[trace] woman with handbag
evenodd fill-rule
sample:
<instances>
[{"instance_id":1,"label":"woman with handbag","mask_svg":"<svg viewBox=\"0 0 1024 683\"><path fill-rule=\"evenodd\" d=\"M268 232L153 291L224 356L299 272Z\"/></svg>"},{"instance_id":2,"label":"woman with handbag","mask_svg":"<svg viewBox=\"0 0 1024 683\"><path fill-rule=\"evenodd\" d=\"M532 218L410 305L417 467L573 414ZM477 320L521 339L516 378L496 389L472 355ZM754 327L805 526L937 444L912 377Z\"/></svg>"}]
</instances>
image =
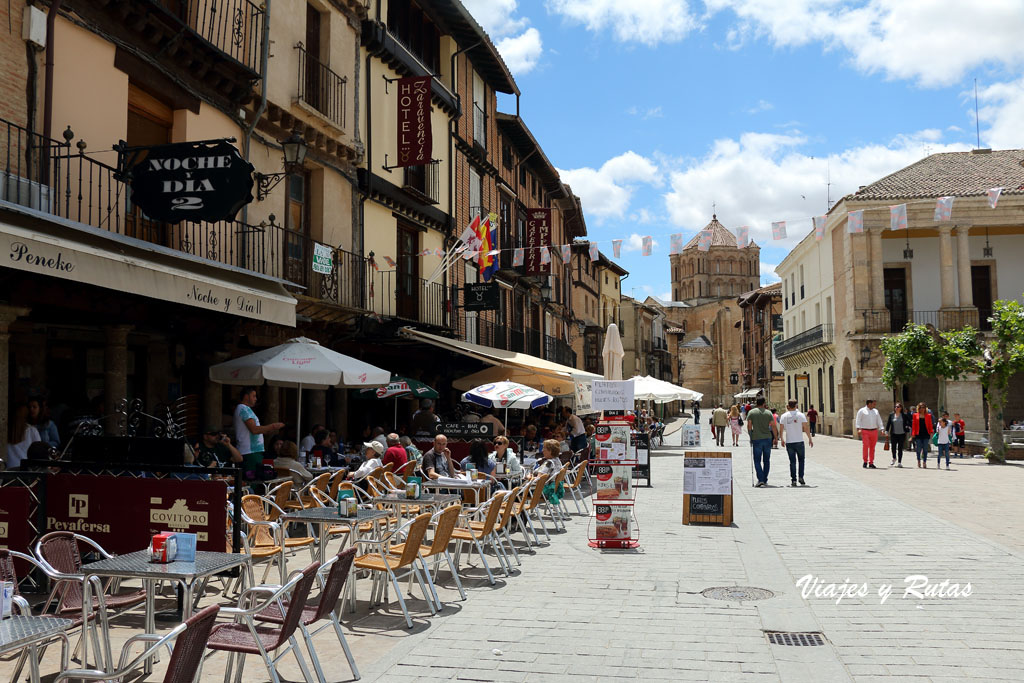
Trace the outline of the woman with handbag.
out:
<instances>
[{"instance_id":1,"label":"woman with handbag","mask_svg":"<svg viewBox=\"0 0 1024 683\"><path fill-rule=\"evenodd\" d=\"M926 404L922 402L917 405L917 411L912 418L912 434L919 468L927 468L927 459L931 436L935 431L931 413L927 409Z\"/></svg>"},{"instance_id":2,"label":"woman with handbag","mask_svg":"<svg viewBox=\"0 0 1024 683\"><path fill-rule=\"evenodd\" d=\"M885 426L886 441L884 446L885 450L890 450L891 441L892 461L891 466L902 468L902 459L906 437L911 431L911 416L904 412L902 404L897 402L889 416Z\"/></svg>"},{"instance_id":3,"label":"woman with handbag","mask_svg":"<svg viewBox=\"0 0 1024 683\"><path fill-rule=\"evenodd\" d=\"M731 431L733 447L738 447L739 443L739 439L742 429L743 420L740 414L739 407L735 404L733 404L730 409L728 416L728 421Z\"/></svg>"}]
</instances>

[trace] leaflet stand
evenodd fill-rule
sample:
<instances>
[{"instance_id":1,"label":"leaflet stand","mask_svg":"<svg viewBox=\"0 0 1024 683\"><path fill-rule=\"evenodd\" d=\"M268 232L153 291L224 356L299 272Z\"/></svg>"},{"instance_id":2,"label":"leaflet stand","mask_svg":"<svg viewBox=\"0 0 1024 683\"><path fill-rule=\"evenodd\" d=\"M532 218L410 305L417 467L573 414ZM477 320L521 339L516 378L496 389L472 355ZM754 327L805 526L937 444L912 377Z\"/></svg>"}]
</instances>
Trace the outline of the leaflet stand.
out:
<instances>
[{"instance_id":1,"label":"leaflet stand","mask_svg":"<svg viewBox=\"0 0 1024 683\"><path fill-rule=\"evenodd\" d=\"M594 514L588 527L589 547L601 548L629 549L639 547L638 525L634 514L635 494L633 470L639 464L635 457L636 449L631 449L630 426L629 422L601 420L596 427L597 451L589 463L594 474L594 488L592 496Z\"/></svg>"}]
</instances>

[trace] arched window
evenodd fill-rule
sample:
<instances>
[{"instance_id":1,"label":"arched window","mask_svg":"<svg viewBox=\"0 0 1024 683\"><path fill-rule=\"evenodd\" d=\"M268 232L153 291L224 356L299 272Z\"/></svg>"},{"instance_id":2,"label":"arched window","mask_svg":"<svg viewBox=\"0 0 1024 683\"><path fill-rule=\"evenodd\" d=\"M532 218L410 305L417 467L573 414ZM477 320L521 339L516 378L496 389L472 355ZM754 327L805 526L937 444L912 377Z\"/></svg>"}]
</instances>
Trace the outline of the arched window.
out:
<instances>
[{"instance_id":1,"label":"arched window","mask_svg":"<svg viewBox=\"0 0 1024 683\"><path fill-rule=\"evenodd\" d=\"M836 412L835 404L835 393L834 370L834 366L830 366L828 371L829 383L830 410L831 414Z\"/></svg>"},{"instance_id":2,"label":"arched window","mask_svg":"<svg viewBox=\"0 0 1024 683\"><path fill-rule=\"evenodd\" d=\"M817 373L818 401L818 406L824 411L823 386L823 372L821 368L817 368Z\"/></svg>"}]
</instances>

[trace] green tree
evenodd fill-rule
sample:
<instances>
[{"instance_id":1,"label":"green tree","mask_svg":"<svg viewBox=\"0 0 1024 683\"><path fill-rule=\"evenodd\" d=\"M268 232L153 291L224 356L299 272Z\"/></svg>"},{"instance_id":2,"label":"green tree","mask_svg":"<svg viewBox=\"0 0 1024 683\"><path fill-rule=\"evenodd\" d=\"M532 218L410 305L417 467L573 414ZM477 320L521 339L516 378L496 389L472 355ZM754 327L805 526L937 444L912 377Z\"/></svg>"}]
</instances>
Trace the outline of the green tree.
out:
<instances>
[{"instance_id":1,"label":"green tree","mask_svg":"<svg viewBox=\"0 0 1024 683\"><path fill-rule=\"evenodd\" d=\"M959 356L951 355L945 341L933 327L909 323L899 335L884 338L881 343L881 349L886 360L883 370L882 383L889 389L902 390L903 385L909 384L922 377L935 377L938 381L938 409L945 410L946 379L956 374L957 369L950 364L959 361Z\"/></svg>"}]
</instances>

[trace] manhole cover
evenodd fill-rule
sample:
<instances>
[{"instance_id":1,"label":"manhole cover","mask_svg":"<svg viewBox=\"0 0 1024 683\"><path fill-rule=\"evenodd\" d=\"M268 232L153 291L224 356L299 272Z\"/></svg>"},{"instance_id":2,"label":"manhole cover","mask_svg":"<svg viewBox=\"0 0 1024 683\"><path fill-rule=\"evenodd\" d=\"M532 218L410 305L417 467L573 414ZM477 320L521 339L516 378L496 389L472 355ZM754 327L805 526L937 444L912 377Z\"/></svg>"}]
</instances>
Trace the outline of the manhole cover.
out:
<instances>
[{"instance_id":1,"label":"manhole cover","mask_svg":"<svg viewBox=\"0 0 1024 683\"><path fill-rule=\"evenodd\" d=\"M767 632L766 634L771 644L787 646L822 646L826 644L822 633L818 632Z\"/></svg>"},{"instance_id":2,"label":"manhole cover","mask_svg":"<svg viewBox=\"0 0 1024 683\"><path fill-rule=\"evenodd\" d=\"M768 599L774 597L775 594L770 590L752 587L732 586L730 587L714 587L703 590L701 594L705 597L718 600L733 601L751 601Z\"/></svg>"}]
</instances>

